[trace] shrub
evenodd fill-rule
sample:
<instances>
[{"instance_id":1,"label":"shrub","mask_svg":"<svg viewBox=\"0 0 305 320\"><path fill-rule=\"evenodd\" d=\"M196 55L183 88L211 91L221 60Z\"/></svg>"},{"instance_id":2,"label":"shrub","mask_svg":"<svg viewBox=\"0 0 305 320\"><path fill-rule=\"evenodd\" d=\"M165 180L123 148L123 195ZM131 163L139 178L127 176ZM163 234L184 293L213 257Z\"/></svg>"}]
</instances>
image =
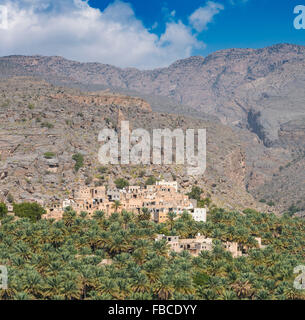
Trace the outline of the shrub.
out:
<instances>
[{"instance_id":1,"label":"shrub","mask_svg":"<svg viewBox=\"0 0 305 320\"><path fill-rule=\"evenodd\" d=\"M146 181L145 184L148 185L154 185L157 181L157 180L154 176L150 176Z\"/></svg>"},{"instance_id":2,"label":"shrub","mask_svg":"<svg viewBox=\"0 0 305 320\"><path fill-rule=\"evenodd\" d=\"M200 201L201 197L201 195L203 192L203 190L197 186L193 187L192 186L192 190L191 192L187 194L190 198L190 199L194 199L198 201Z\"/></svg>"},{"instance_id":3,"label":"shrub","mask_svg":"<svg viewBox=\"0 0 305 320\"><path fill-rule=\"evenodd\" d=\"M211 198L206 198L202 200L200 200L198 201L197 206L199 208L205 208L207 206L209 207L212 203L212 202Z\"/></svg>"},{"instance_id":4,"label":"shrub","mask_svg":"<svg viewBox=\"0 0 305 320\"><path fill-rule=\"evenodd\" d=\"M72 158L75 162L75 164L74 168L75 172L78 172L80 168L82 168L84 165L84 158L82 154L78 153L72 156Z\"/></svg>"},{"instance_id":5,"label":"shrub","mask_svg":"<svg viewBox=\"0 0 305 320\"><path fill-rule=\"evenodd\" d=\"M35 222L41 219L41 216L46 213L46 211L43 207L36 203L31 203L23 202L25 203L18 204L14 204L14 211L15 215L21 218L28 218L33 222Z\"/></svg>"},{"instance_id":6,"label":"shrub","mask_svg":"<svg viewBox=\"0 0 305 320\"><path fill-rule=\"evenodd\" d=\"M6 216L8 212L8 209L5 203L0 203L0 219Z\"/></svg>"},{"instance_id":7,"label":"shrub","mask_svg":"<svg viewBox=\"0 0 305 320\"><path fill-rule=\"evenodd\" d=\"M129 185L128 181L124 180L126 179L120 178L116 180L115 181L116 186L118 189L122 189L129 186Z\"/></svg>"},{"instance_id":8,"label":"shrub","mask_svg":"<svg viewBox=\"0 0 305 320\"><path fill-rule=\"evenodd\" d=\"M102 166L98 168L98 172L101 174L105 174L107 171L107 167Z\"/></svg>"},{"instance_id":9,"label":"shrub","mask_svg":"<svg viewBox=\"0 0 305 320\"><path fill-rule=\"evenodd\" d=\"M55 157L57 155L53 152L48 152L44 153L44 158L49 159L51 159Z\"/></svg>"},{"instance_id":10,"label":"shrub","mask_svg":"<svg viewBox=\"0 0 305 320\"><path fill-rule=\"evenodd\" d=\"M44 122L42 123L41 124L42 129L43 128L47 128L50 129L54 128L54 125L48 122Z\"/></svg>"},{"instance_id":11,"label":"shrub","mask_svg":"<svg viewBox=\"0 0 305 320\"><path fill-rule=\"evenodd\" d=\"M297 207L295 204L294 204L290 206L288 210L289 210L289 213L294 214L298 212L302 211L302 209Z\"/></svg>"},{"instance_id":12,"label":"shrub","mask_svg":"<svg viewBox=\"0 0 305 320\"><path fill-rule=\"evenodd\" d=\"M7 200L9 203L13 203L14 201L14 197L9 193L7 196Z\"/></svg>"},{"instance_id":13,"label":"shrub","mask_svg":"<svg viewBox=\"0 0 305 320\"><path fill-rule=\"evenodd\" d=\"M139 174L139 177L142 178L145 176L145 171L143 170L141 170Z\"/></svg>"}]
</instances>

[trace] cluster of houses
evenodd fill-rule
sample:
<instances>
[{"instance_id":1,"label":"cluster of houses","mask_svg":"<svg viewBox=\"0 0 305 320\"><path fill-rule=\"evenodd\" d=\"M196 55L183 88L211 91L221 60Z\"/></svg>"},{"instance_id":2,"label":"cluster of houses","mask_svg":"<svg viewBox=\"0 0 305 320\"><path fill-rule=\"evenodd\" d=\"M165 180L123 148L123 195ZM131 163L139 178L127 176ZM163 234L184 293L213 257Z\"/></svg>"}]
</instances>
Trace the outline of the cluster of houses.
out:
<instances>
[{"instance_id":1,"label":"cluster of houses","mask_svg":"<svg viewBox=\"0 0 305 320\"><path fill-rule=\"evenodd\" d=\"M177 253L181 253L183 251L188 251L192 256L196 257L203 251L212 251L213 247L213 239L198 234L195 238L191 239L181 239L177 236L172 236L158 235L155 240L156 241L166 240L166 241L169 246L171 251L173 251ZM223 243L224 249L232 254L233 258L240 257L247 254L247 248L241 245L236 242L230 242L228 241ZM262 249L264 246L262 245L261 238L255 238L258 244L258 248Z\"/></svg>"},{"instance_id":2,"label":"cluster of houses","mask_svg":"<svg viewBox=\"0 0 305 320\"><path fill-rule=\"evenodd\" d=\"M206 222L206 208L197 208L197 201L189 198L187 195L179 192L177 182L164 181L159 181L154 185L149 185L144 187L136 186L130 186L120 190L116 188L107 188L103 186L93 188L87 187L82 187L72 194L71 198L65 200L61 203L52 204L44 218L53 218L58 219L62 218L65 208L70 207L78 213L85 212L91 214L97 211L103 211L108 216L115 212L122 212L123 210L137 214L141 213L142 209L146 208L151 215L151 219L157 223L163 223L167 221L169 212L173 212L179 215L186 211L191 215L196 222Z\"/></svg>"},{"instance_id":3,"label":"cluster of houses","mask_svg":"<svg viewBox=\"0 0 305 320\"><path fill-rule=\"evenodd\" d=\"M149 185L144 187L136 186L130 186L120 190L116 188L107 188L104 186L94 187L83 187L73 192L70 198L65 200L60 203L54 203L47 209L47 213L42 218L59 220L62 218L66 208L70 207L79 214L82 212L86 212L90 215L97 211L103 211L108 217L115 212L129 211L139 215L145 207L151 216L151 220L157 223L165 223L168 219L168 213L173 212L178 216L184 212L188 212L196 222L206 222L206 208L197 208L197 201L189 198L189 196L179 192L177 182L162 181L158 181L155 185ZM177 236L172 236L158 235L154 241L166 240L171 250L177 253L188 251L192 256L196 257L203 251L212 251L213 247L213 239L198 234L195 238L187 239L181 239ZM223 246L225 250L231 253L234 258L240 257L247 254L248 249L236 242L228 242L223 242ZM257 248L264 248L260 238L255 238L258 244ZM9 211L13 210L13 206L9 206Z\"/></svg>"}]
</instances>

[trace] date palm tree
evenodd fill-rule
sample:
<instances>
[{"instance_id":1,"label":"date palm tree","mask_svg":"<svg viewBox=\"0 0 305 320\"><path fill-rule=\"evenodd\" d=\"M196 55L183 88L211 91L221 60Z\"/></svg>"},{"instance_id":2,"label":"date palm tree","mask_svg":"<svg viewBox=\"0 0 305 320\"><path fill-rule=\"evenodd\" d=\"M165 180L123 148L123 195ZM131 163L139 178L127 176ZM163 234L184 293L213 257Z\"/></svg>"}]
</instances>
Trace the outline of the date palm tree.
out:
<instances>
[{"instance_id":1,"label":"date palm tree","mask_svg":"<svg viewBox=\"0 0 305 320\"><path fill-rule=\"evenodd\" d=\"M118 210L122 205L120 201L117 200L116 199L112 205L112 208L115 209L115 212L119 211Z\"/></svg>"},{"instance_id":2,"label":"date palm tree","mask_svg":"<svg viewBox=\"0 0 305 320\"><path fill-rule=\"evenodd\" d=\"M164 276L161 276L155 284L153 288L153 291L160 300L169 300L173 294L174 290L174 287L169 278L163 275Z\"/></svg>"}]
</instances>

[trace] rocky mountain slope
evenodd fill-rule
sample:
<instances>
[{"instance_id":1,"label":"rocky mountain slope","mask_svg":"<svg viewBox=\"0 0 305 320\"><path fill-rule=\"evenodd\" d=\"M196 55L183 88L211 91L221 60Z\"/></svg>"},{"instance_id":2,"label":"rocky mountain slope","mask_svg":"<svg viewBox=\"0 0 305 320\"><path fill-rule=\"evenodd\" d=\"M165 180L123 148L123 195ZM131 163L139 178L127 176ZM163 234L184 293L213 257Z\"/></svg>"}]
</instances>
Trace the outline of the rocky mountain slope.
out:
<instances>
[{"instance_id":1,"label":"rocky mountain slope","mask_svg":"<svg viewBox=\"0 0 305 320\"><path fill-rule=\"evenodd\" d=\"M187 115L230 126L245 145L245 157L246 167L245 186L258 200L266 198L267 201L275 200L280 210L284 210L296 202L300 202L300 206L305 208L305 200L302 195L305 191L305 181L299 178L299 166L295 163L301 163L304 156L304 129L305 109L303 101L305 100L305 76L303 72L305 65L305 47L287 44L283 44L261 49L230 49L217 52L205 57L193 57L178 61L166 68L144 71L133 69L123 69L97 63L81 63L67 60L60 57L49 57L35 56L31 57L13 56L0 58L0 75L4 78L18 75L38 77L56 84L96 91L108 88L117 92L139 96L148 101L154 111ZM278 197L280 184L291 186L286 196Z\"/></svg>"},{"instance_id":2,"label":"rocky mountain slope","mask_svg":"<svg viewBox=\"0 0 305 320\"><path fill-rule=\"evenodd\" d=\"M44 81L39 81L32 78L18 77L0 81L0 184L0 198L5 199L11 194L16 201L34 200L49 204L56 200L65 198L81 185L112 185L114 180L119 177L127 178L130 183L143 184L149 176L153 175L157 178L176 179L186 193L195 183L205 189L205 195L210 195L215 203L230 208L254 207L263 210L267 210L265 206L259 203L246 191L245 184L246 173L245 166L245 154L243 145L236 133L228 127L211 121L153 112L143 99L115 94L108 91L92 92L81 92L80 90L56 87ZM207 128L208 138L208 166L205 176L192 177L185 175L183 166L109 166L102 168L98 161L98 152L99 148L98 135L103 128L113 128L119 132L121 120L129 120L132 128L145 128L150 131L155 128ZM71 158L78 153L84 155L84 165L78 172L74 171L75 161Z\"/></svg>"},{"instance_id":3,"label":"rocky mountain slope","mask_svg":"<svg viewBox=\"0 0 305 320\"><path fill-rule=\"evenodd\" d=\"M68 84L75 83L133 90L142 94L167 97L183 105L192 107L199 111L217 116L223 123L244 126L248 126L259 135L266 145L278 144L278 132L281 124L295 119L304 114L303 101L305 76L299 71L304 69L305 59L305 47L285 44L257 50L249 49L232 49L220 51L205 57L192 57L188 59L178 61L167 68L158 69L150 71L141 71L134 69L121 69L107 65L95 63L80 63L66 60L60 57L46 57L36 56L32 57L14 56L1 58L0 63L1 76L22 75L35 75L40 76L47 80L60 81Z\"/></svg>"}]
</instances>

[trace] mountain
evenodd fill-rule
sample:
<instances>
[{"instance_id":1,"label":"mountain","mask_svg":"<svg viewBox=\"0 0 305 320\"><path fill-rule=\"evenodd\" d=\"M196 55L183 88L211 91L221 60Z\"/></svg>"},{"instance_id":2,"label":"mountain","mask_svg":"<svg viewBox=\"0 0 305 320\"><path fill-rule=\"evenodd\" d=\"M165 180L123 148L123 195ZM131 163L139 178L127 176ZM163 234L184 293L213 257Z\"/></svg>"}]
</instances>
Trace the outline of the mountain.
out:
<instances>
[{"instance_id":1,"label":"mountain","mask_svg":"<svg viewBox=\"0 0 305 320\"><path fill-rule=\"evenodd\" d=\"M153 112L149 104L142 99L118 94L109 91L88 92L62 87L57 87L44 81L23 77L16 77L0 81L0 194L0 201L6 199L10 193L16 201L33 200L47 204L51 204L57 200L65 198L75 190L84 185L113 185L114 180L120 177L126 179L132 184L144 184L148 177L153 176L157 178L176 179L184 192L189 192L194 184L203 188L206 196L211 197L215 203L231 209L238 208L253 207L264 211L268 209L262 204L257 202L245 189L245 180L246 174L244 161L245 155L243 146L238 136L231 128L209 120L196 119L179 115ZM144 128L150 131L161 128L207 128L208 133L207 146L207 170L205 176L193 177L186 175L184 166L131 166L111 165L101 169L102 165L98 161L98 151L100 147L98 140L99 132L105 128L114 129L119 133L121 120L129 120L131 128ZM75 163L72 156L76 154L83 154L84 164L77 173L74 169Z\"/></svg>"},{"instance_id":2,"label":"mountain","mask_svg":"<svg viewBox=\"0 0 305 320\"><path fill-rule=\"evenodd\" d=\"M297 202L300 208L305 208L305 181L301 177L300 170L304 160L305 107L303 102L305 97L305 75L301 72L305 65L305 47L288 44L281 44L261 49L231 49L219 51L206 57L193 57L175 62L167 68L142 71L131 68L123 69L97 63L81 63L67 60L60 57L26 56L12 56L0 58L0 74L3 79L15 76L29 76L43 79L56 85L78 88L89 91L104 90L108 88L122 94L142 97L149 102L154 112L172 113L212 122L230 127L238 136L244 147L245 157L245 188L258 200L274 201L281 212Z\"/></svg>"}]
</instances>

